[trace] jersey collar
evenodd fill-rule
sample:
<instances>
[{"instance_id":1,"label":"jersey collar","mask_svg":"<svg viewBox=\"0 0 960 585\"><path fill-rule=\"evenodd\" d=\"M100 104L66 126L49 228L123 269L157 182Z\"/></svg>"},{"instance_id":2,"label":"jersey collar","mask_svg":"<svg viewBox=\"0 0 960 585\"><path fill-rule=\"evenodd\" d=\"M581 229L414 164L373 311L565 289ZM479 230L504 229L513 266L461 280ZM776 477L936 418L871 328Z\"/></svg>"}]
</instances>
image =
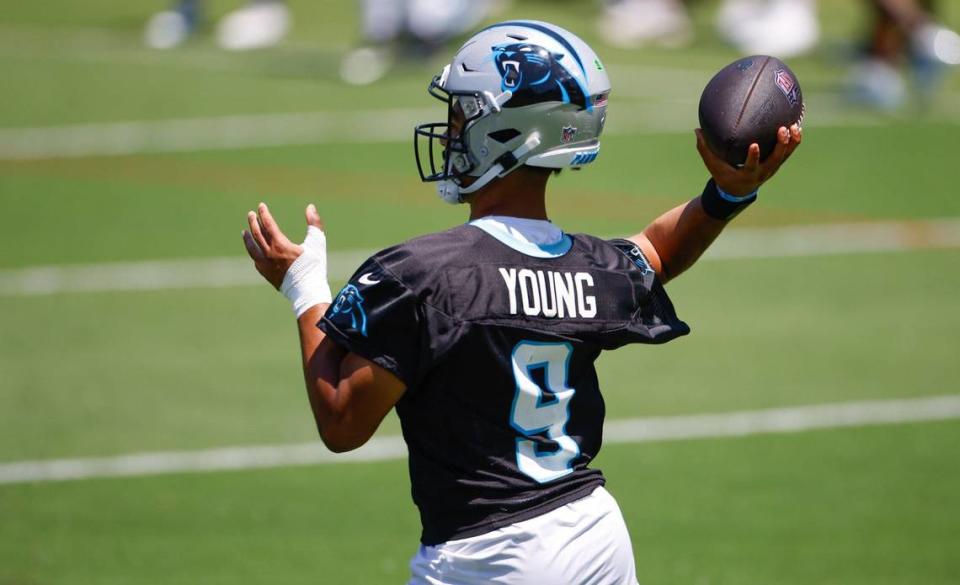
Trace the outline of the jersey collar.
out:
<instances>
[{"instance_id":1,"label":"jersey collar","mask_svg":"<svg viewBox=\"0 0 960 585\"><path fill-rule=\"evenodd\" d=\"M568 252L572 246L572 239L559 228L547 220L538 220L505 216L488 216L469 221L469 224L482 230L502 243L517 251L529 256L540 258L554 258L562 256Z\"/></svg>"}]
</instances>

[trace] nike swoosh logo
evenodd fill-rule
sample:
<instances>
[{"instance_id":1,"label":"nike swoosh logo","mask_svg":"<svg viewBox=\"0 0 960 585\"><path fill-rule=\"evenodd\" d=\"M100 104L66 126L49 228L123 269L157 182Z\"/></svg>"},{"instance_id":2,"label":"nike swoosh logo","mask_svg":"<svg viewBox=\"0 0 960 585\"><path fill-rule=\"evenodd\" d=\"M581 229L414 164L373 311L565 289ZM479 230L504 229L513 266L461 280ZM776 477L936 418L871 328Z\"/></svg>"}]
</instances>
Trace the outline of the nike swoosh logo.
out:
<instances>
[{"instance_id":1,"label":"nike swoosh logo","mask_svg":"<svg viewBox=\"0 0 960 585\"><path fill-rule=\"evenodd\" d=\"M362 275L358 280L360 284L368 285L372 285L381 282L380 280L372 280L370 277L372 273L366 273Z\"/></svg>"}]
</instances>

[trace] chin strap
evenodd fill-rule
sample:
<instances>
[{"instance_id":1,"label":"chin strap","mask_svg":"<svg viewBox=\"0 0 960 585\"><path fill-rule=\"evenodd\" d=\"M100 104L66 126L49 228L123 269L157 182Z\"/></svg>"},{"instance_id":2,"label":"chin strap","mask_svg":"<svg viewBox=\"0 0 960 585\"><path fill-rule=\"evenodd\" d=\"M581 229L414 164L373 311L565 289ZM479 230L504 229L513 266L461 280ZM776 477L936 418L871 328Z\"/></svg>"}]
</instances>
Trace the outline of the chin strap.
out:
<instances>
[{"instance_id":1,"label":"chin strap","mask_svg":"<svg viewBox=\"0 0 960 585\"><path fill-rule=\"evenodd\" d=\"M506 153L498 159L493 166L481 175L471 184L465 187L458 184L453 180L440 181L437 188L439 197L448 203L455 204L463 203L463 196L473 193L484 187L495 179L504 176L516 168L522 158L539 146L541 141L538 133L532 133L523 144L513 151Z\"/></svg>"}]
</instances>

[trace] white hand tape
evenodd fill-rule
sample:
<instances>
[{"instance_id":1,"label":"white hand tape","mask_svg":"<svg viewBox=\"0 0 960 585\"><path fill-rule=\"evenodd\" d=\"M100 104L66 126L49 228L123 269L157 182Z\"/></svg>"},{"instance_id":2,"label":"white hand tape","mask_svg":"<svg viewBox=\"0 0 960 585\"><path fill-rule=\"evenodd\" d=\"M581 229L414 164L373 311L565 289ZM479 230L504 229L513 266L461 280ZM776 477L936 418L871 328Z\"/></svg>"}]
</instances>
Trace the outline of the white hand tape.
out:
<instances>
[{"instance_id":1,"label":"white hand tape","mask_svg":"<svg viewBox=\"0 0 960 585\"><path fill-rule=\"evenodd\" d=\"M283 279L280 291L291 303L293 310L298 318L310 308L318 304L324 303L328 304L332 302L332 295L327 279L327 267L326 236L320 228L313 226L309 226L306 238L302 244L304 251L289 268Z\"/></svg>"}]
</instances>

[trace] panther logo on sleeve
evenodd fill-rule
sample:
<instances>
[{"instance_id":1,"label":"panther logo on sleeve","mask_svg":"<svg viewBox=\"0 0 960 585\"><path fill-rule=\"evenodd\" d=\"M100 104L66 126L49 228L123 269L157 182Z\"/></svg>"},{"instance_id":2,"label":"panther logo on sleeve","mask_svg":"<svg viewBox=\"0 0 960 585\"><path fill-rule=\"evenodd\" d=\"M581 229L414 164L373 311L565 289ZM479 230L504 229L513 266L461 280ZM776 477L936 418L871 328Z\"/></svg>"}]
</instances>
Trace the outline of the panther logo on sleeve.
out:
<instances>
[{"instance_id":1,"label":"panther logo on sleeve","mask_svg":"<svg viewBox=\"0 0 960 585\"><path fill-rule=\"evenodd\" d=\"M504 107L516 107L548 100L553 100L577 105L585 109L592 109L583 86L564 66L556 61L563 55L556 55L540 46L523 43L499 45L492 47L494 61L502 79L501 90L512 92L513 96Z\"/></svg>"},{"instance_id":2,"label":"panther logo on sleeve","mask_svg":"<svg viewBox=\"0 0 960 585\"><path fill-rule=\"evenodd\" d=\"M364 300L357 287L351 284L347 284L339 293L332 307L330 318L333 319L340 315L349 315L351 322L351 327L357 330L365 337L367 337L367 316L363 304Z\"/></svg>"}]
</instances>

